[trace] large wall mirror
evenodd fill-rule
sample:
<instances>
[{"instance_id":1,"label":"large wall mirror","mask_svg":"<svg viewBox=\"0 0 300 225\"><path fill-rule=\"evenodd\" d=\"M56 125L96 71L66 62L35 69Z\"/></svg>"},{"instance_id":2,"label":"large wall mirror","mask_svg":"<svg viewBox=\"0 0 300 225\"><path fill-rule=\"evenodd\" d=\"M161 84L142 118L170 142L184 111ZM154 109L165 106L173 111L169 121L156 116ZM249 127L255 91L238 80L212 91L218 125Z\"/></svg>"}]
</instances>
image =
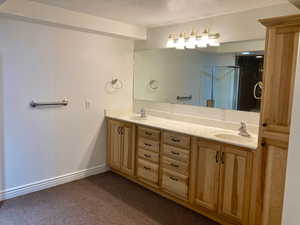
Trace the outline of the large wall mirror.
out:
<instances>
[{"instance_id":1,"label":"large wall mirror","mask_svg":"<svg viewBox=\"0 0 300 225\"><path fill-rule=\"evenodd\" d=\"M260 103L264 55L264 40L249 41L221 44L221 47L214 47L203 49L184 50L170 49L152 49L135 51L134 82L134 99L167 103L180 104L186 104L198 106L214 107L224 109L258 112L260 111Z\"/></svg>"}]
</instances>

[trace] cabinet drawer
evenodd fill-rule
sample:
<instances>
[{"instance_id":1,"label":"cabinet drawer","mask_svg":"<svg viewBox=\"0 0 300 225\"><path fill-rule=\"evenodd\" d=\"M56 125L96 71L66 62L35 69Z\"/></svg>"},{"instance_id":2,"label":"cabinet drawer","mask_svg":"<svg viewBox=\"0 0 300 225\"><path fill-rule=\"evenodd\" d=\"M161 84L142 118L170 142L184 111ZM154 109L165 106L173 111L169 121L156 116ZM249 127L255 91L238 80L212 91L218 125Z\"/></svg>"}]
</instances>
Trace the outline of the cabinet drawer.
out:
<instances>
[{"instance_id":1,"label":"cabinet drawer","mask_svg":"<svg viewBox=\"0 0 300 225\"><path fill-rule=\"evenodd\" d=\"M138 146L144 149L151 150L149 151L159 152L159 142L151 140L145 138L139 137L138 140Z\"/></svg>"},{"instance_id":2,"label":"cabinet drawer","mask_svg":"<svg viewBox=\"0 0 300 225\"><path fill-rule=\"evenodd\" d=\"M167 169L173 171L180 173L184 175L188 175L188 164L183 162L178 161L164 156L162 160L162 167Z\"/></svg>"},{"instance_id":3,"label":"cabinet drawer","mask_svg":"<svg viewBox=\"0 0 300 225\"><path fill-rule=\"evenodd\" d=\"M145 127L138 127L138 135L144 137L152 139L158 141L160 140L160 131L158 130L153 129Z\"/></svg>"},{"instance_id":4,"label":"cabinet drawer","mask_svg":"<svg viewBox=\"0 0 300 225\"><path fill-rule=\"evenodd\" d=\"M153 162L158 163L159 161L159 155L160 154L150 151L140 148L138 150L138 156L141 158L149 160Z\"/></svg>"},{"instance_id":5,"label":"cabinet drawer","mask_svg":"<svg viewBox=\"0 0 300 225\"><path fill-rule=\"evenodd\" d=\"M151 182L157 184L158 182L158 164L156 164L146 161L142 159L138 159L137 168L137 174L138 178L141 178L149 182Z\"/></svg>"},{"instance_id":6,"label":"cabinet drawer","mask_svg":"<svg viewBox=\"0 0 300 225\"><path fill-rule=\"evenodd\" d=\"M182 199L187 199L188 197L188 180L187 176L181 175L177 173L172 172L166 169L163 169L162 176L162 189L170 194Z\"/></svg>"},{"instance_id":7,"label":"cabinet drawer","mask_svg":"<svg viewBox=\"0 0 300 225\"><path fill-rule=\"evenodd\" d=\"M163 139L164 143L165 143L176 146L183 148L189 149L190 147L190 136L176 133L170 132L164 132L163 135Z\"/></svg>"},{"instance_id":8,"label":"cabinet drawer","mask_svg":"<svg viewBox=\"0 0 300 225\"><path fill-rule=\"evenodd\" d=\"M182 149L168 145L164 144L166 145L163 145L163 154L168 157L174 159L184 162L189 163L189 156L190 152L184 149Z\"/></svg>"}]
</instances>

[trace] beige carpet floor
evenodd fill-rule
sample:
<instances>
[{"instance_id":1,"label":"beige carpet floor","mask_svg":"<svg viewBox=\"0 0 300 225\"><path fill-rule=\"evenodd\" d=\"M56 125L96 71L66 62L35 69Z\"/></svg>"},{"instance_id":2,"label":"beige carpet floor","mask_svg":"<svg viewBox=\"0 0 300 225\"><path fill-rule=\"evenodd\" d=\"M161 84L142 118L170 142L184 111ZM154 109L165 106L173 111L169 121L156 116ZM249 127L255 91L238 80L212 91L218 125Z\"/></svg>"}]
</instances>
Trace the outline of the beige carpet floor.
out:
<instances>
[{"instance_id":1,"label":"beige carpet floor","mask_svg":"<svg viewBox=\"0 0 300 225\"><path fill-rule=\"evenodd\" d=\"M190 210L180 206L173 202L163 198L158 195L111 172L102 174L37 192L2 202L0 209L0 225L216 225L218 224Z\"/></svg>"}]
</instances>

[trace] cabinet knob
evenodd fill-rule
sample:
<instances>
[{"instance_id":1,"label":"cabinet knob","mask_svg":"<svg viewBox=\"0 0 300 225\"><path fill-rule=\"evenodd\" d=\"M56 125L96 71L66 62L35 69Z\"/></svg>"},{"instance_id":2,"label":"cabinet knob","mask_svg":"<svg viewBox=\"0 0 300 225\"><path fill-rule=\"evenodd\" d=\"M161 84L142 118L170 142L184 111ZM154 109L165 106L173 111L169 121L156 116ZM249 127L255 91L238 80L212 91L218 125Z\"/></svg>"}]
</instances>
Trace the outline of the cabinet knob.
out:
<instances>
[{"instance_id":1,"label":"cabinet knob","mask_svg":"<svg viewBox=\"0 0 300 225\"><path fill-rule=\"evenodd\" d=\"M263 123L262 125L263 127L267 127L267 123Z\"/></svg>"},{"instance_id":2,"label":"cabinet knob","mask_svg":"<svg viewBox=\"0 0 300 225\"><path fill-rule=\"evenodd\" d=\"M265 142L262 142L261 145L263 147L266 145Z\"/></svg>"}]
</instances>

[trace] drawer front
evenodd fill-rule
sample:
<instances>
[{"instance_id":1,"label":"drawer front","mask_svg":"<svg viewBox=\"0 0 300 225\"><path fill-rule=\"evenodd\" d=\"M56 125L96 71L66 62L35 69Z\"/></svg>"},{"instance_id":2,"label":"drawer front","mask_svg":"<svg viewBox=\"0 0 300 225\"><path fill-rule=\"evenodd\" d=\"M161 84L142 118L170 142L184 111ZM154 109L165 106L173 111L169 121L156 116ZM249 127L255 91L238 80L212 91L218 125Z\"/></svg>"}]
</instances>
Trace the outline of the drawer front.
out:
<instances>
[{"instance_id":1,"label":"drawer front","mask_svg":"<svg viewBox=\"0 0 300 225\"><path fill-rule=\"evenodd\" d=\"M188 176L188 172L189 166L188 168L188 163L181 162L164 156L162 160L162 167L166 169L180 173L184 175Z\"/></svg>"},{"instance_id":2,"label":"drawer front","mask_svg":"<svg viewBox=\"0 0 300 225\"><path fill-rule=\"evenodd\" d=\"M164 144L166 145L163 145L163 154L168 157L173 159L188 163L189 163L189 158L190 152L184 149L182 149L168 145Z\"/></svg>"},{"instance_id":3,"label":"drawer front","mask_svg":"<svg viewBox=\"0 0 300 225\"><path fill-rule=\"evenodd\" d=\"M138 135L143 137L158 141L160 140L160 131L158 130L153 129L145 127L138 127Z\"/></svg>"},{"instance_id":4,"label":"drawer front","mask_svg":"<svg viewBox=\"0 0 300 225\"><path fill-rule=\"evenodd\" d=\"M140 137L138 139L138 146L144 149L156 152L159 152L159 142L144 138Z\"/></svg>"},{"instance_id":5,"label":"drawer front","mask_svg":"<svg viewBox=\"0 0 300 225\"><path fill-rule=\"evenodd\" d=\"M138 157L149 160L156 163L159 163L159 154L154 152L150 151L140 148L138 150Z\"/></svg>"},{"instance_id":6,"label":"drawer front","mask_svg":"<svg viewBox=\"0 0 300 225\"><path fill-rule=\"evenodd\" d=\"M151 182L157 184L158 182L158 165L150 162L148 162L142 159L138 159L137 168L137 174L138 178L141 178L149 182Z\"/></svg>"},{"instance_id":7,"label":"drawer front","mask_svg":"<svg viewBox=\"0 0 300 225\"><path fill-rule=\"evenodd\" d=\"M175 146L188 149L190 148L190 136L176 133L170 132L164 132L163 135L163 139L164 143L166 143Z\"/></svg>"},{"instance_id":8,"label":"drawer front","mask_svg":"<svg viewBox=\"0 0 300 225\"><path fill-rule=\"evenodd\" d=\"M185 176L170 171L165 169L163 169L162 176L162 189L166 192L179 198L183 199L187 199L188 197L188 178Z\"/></svg>"}]
</instances>

